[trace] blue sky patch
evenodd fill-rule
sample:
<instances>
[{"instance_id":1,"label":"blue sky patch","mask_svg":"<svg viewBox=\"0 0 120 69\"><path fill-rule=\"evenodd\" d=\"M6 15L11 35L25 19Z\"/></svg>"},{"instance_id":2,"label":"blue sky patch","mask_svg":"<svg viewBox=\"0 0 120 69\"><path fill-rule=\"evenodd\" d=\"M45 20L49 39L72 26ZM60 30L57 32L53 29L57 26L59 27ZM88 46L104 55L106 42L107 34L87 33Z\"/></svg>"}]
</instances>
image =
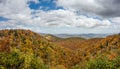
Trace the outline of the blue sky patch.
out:
<instances>
[{"instance_id":1,"label":"blue sky patch","mask_svg":"<svg viewBox=\"0 0 120 69\"><path fill-rule=\"evenodd\" d=\"M61 7L57 7L55 1L56 0L39 0L40 2L41 3L37 3L37 4L33 2L30 2L29 8L30 7L32 9L38 10L39 9L46 11L51 10L64 9Z\"/></svg>"},{"instance_id":2,"label":"blue sky patch","mask_svg":"<svg viewBox=\"0 0 120 69\"><path fill-rule=\"evenodd\" d=\"M5 18L0 16L0 21L8 21L10 19Z\"/></svg>"}]
</instances>

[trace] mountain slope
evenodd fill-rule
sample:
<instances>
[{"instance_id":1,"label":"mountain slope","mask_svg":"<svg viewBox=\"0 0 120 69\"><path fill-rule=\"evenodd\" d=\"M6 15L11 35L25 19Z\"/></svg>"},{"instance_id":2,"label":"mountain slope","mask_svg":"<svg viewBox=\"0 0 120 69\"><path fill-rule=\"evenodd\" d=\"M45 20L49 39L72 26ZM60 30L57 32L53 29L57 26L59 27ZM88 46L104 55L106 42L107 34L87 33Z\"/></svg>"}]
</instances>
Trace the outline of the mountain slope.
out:
<instances>
[{"instance_id":1,"label":"mountain slope","mask_svg":"<svg viewBox=\"0 0 120 69\"><path fill-rule=\"evenodd\" d=\"M32 61L31 57L32 58L40 58L44 63L46 65L54 66L59 65L68 66L69 61L68 63L69 59L70 60L68 57L70 56L71 51L67 49L60 46L57 46L49 42L43 37L40 35L29 30L23 30L19 29L17 30L1 30L0 33L0 53L5 53L9 55L11 55L13 51L14 52L15 52L21 56L28 55L28 56L31 59L28 61ZM4 68L5 67L15 67L15 65L7 65L6 63L0 63L0 65L2 64ZM26 60L24 59L29 59L24 57L23 58L24 60L22 64L26 64ZM29 66L25 65L26 66L25 68L31 68L29 67L32 65L28 64ZM0 56L1 59L3 56ZM2 62L4 61L0 60ZM17 52L15 51L18 50ZM31 56L29 56L30 55L31 53ZM66 59L67 57L68 59ZM24 67L23 65L23 69ZM19 53L20 51L20 54ZM7 60L6 61L7 63Z\"/></svg>"},{"instance_id":2,"label":"mountain slope","mask_svg":"<svg viewBox=\"0 0 120 69\"><path fill-rule=\"evenodd\" d=\"M110 55L114 54L112 53L116 54L116 57L120 55L119 53L120 51L120 34L116 35L108 36L106 38L100 39L94 40L96 39L91 40L93 39L86 40L88 41L82 43L82 47L83 46L85 47L77 49L77 52L83 52L84 53L84 57L88 58L95 57L98 55L102 55L107 56L110 58Z\"/></svg>"},{"instance_id":3,"label":"mountain slope","mask_svg":"<svg viewBox=\"0 0 120 69\"><path fill-rule=\"evenodd\" d=\"M79 65L81 66L78 69L81 67L86 69L87 65L87 61L88 63L91 59L95 59L99 57L100 55L105 56L109 58L109 60L111 60L119 56L120 56L120 34L119 34L108 36L105 38L99 38L85 39L76 37L66 38L59 38L52 35L49 35L43 36L29 30L16 29L10 30L0 30L0 68L9 69L7 68L16 69L42 69L49 69L47 68L54 69L72 69L74 66Z\"/></svg>"},{"instance_id":4,"label":"mountain slope","mask_svg":"<svg viewBox=\"0 0 120 69\"><path fill-rule=\"evenodd\" d=\"M65 38L59 41L53 42L54 44L62 46L71 50L76 50L76 49L81 47L82 41L83 43L86 39L78 37L72 37L68 38Z\"/></svg>"},{"instance_id":5,"label":"mountain slope","mask_svg":"<svg viewBox=\"0 0 120 69\"><path fill-rule=\"evenodd\" d=\"M59 45L63 47L67 48L73 51L74 53L74 57L75 58L71 59L77 63L80 63L77 61L82 60L80 61L88 60L92 58L96 58L98 55L102 55L106 56L111 59L112 58L114 58L120 55L119 53L120 51L119 52L120 48L120 34L116 34L116 35L107 36L106 38L98 38L86 39L75 37L65 38L59 41L53 41L54 44Z\"/></svg>"}]
</instances>

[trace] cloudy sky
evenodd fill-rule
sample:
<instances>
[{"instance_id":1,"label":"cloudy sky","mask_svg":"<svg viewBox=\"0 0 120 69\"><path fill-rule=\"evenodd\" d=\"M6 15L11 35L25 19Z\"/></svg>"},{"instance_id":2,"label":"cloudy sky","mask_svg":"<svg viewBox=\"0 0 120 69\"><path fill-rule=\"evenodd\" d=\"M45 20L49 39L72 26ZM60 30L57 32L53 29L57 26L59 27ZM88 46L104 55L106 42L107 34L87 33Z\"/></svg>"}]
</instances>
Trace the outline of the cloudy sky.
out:
<instances>
[{"instance_id":1,"label":"cloudy sky","mask_svg":"<svg viewBox=\"0 0 120 69\"><path fill-rule=\"evenodd\" d=\"M44 33L58 34L63 33L77 34L86 33L120 33L120 0L0 0L0 29L29 29L37 32Z\"/></svg>"}]
</instances>

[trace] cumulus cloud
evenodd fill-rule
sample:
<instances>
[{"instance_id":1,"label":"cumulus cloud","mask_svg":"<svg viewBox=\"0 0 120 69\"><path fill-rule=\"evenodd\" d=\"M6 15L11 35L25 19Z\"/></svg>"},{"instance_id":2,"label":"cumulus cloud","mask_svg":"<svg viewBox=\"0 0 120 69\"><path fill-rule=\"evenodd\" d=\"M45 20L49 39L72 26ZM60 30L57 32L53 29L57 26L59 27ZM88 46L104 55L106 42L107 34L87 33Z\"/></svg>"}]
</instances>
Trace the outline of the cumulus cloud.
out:
<instances>
[{"instance_id":1,"label":"cumulus cloud","mask_svg":"<svg viewBox=\"0 0 120 69\"><path fill-rule=\"evenodd\" d=\"M120 17L115 17L117 18L112 18L111 21L113 23L113 27L118 28L120 29ZM120 33L120 30L119 31Z\"/></svg>"},{"instance_id":2,"label":"cumulus cloud","mask_svg":"<svg viewBox=\"0 0 120 69\"><path fill-rule=\"evenodd\" d=\"M35 10L30 9L29 6L29 2L33 2L38 3L40 2L37 0L0 0L0 16L1 16L8 19L15 21L15 23L21 23L28 22L32 17L31 13Z\"/></svg>"},{"instance_id":3,"label":"cumulus cloud","mask_svg":"<svg viewBox=\"0 0 120 69\"><path fill-rule=\"evenodd\" d=\"M98 19L90 18L86 16L81 15L77 15L76 13L70 11L64 10L54 10L56 11L52 11L45 13L45 17L41 20L45 20L46 18L46 20L45 24L46 22L48 26L53 26L51 25L55 26L59 26L57 25L61 26L74 27L86 27L90 28L95 27L101 27L99 26L104 27L108 26L106 27L110 26L110 24L109 20L102 20L102 21Z\"/></svg>"},{"instance_id":4,"label":"cumulus cloud","mask_svg":"<svg viewBox=\"0 0 120 69\"><path fill-rule=\"evenodd\" d=\"M33 1L31 0L1 0L0 3L0 13L1 11L0 15L4 16L5 14L5 17L8 13L8 15L12 14L10 15L14 14L18 14L20 13L23 14L21 13L26 14L30 14L31 11L29 7L28 6L30 5L26 4L30 1ZM35 2L36 2L36 1L35 0Z\"/></svg>"},{"instance_id":5,"label":"cumulus cloud","mask_svg":"<svg viewBox=\"0 0 120 69\"><path fill-rule=\"evenodd\" d=\"M31 29L38 30L40 26L41 27L68 27L91 28L108 28L112 26L112 24L110 20L106 19L101 19L95 18L92 16L85 16L90 14L98 16L96 15L99 15L105 17L113 17L118 16L119 13L116 13L116 15L112 14L113 13L109 14L106 12L110 12L112 9L111 10L108 6L110 5L104 4L109 0L103 1L105 0L84 0L57 0L56 2L57 6L61 6L65 9L60 9L54 10L44 11L40 9L35 10L30 8L29 6L31 1L36 3L40 3L39 0L0 0L0 16L6 18L10 20L6 21L0 21L0 29L9 28L18 28ZM120 2L113 2L115 3L111 3L111 8L118 7L119 5L119 4L115 6L113 5ZM82 14L86 13L85 14L87 15L80 15ZM116 9L113 10L119 10L118 11L120 10L116 8ZM45 2L49 0L44 0ZM114 18L111 19L115 20ZM109 8L109 11L106 11L108 10ZM119 24L119 19L118 22ZM116 21L111 21L114 22Z\"/></svg>"},{"instance_id":6,"label":"cumulus cloud","mask_svg":"<svg viewBox=\"0 0 120 69\"><path fill-rule=\"evenodd\" d=\"M17 26L17 24L20 25L18 23L21 23L26 25L39 26L55 26L62 27L60 26L75 27L90 27L105 26L109 26L110 24L110 22L109 21L105 22L103 19L103 21L99 21L101 20L85 17L87 16L78 15L72 11L68 10L62 10L64 9L58 10L53 10L45 12L46 11L38 10L33 10L29 8L29 1L33 1L37 3L38 3L37 0L11 0L13 1L5 0L1 0L0 5L0 12L1 10L0 16L2 16L6 18L10 19L16 23L15 25ZM30 14L33 13L35 14ZM10 22L11 24L11 21Z\"/></svg>"},{"instance_id":7,"label":"cumulus cloud","mask_svg":"<svg viewBox=\"0 0 120 69\"><path fill-rule=\"evenodd\" d=\"M104 17L116 17L120 16L120 12L119 14L120 10L119 8L120 6L120 0L58 0L57 3L58 6L61 6L65 8L66 9L72 10L75 11L79 11L81 13L88 13L90 16L91 14L94 15L92 14L98 15Z\"/></svg>"}]
</instances>

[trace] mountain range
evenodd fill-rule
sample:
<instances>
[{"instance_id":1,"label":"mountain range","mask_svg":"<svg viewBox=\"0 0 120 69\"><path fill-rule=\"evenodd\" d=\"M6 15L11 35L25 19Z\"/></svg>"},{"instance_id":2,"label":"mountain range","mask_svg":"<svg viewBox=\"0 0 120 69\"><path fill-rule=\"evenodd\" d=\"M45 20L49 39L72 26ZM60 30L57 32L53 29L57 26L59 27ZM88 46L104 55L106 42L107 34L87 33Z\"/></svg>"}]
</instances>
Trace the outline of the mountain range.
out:
<instances>
[{"instance_id":1,"label":"mountain range","mask_svg":"<svg viewBox=\"0 0 120 69\"><path fill-rule=\"evenodd\" d=\"M30 30L17 29L13 29L7 30L0 30L0 69L115 69L120 68L119 61L120 63L120 34L109 35L107 34L90 34L72 35L60 34L53 36L55 35L47 34L41 34L34 32ZM85 37L80 37L80 36L84 36Z\"/></svg>"},{"instance_id":2,"label":"mountain range","mask_svg":"<svg viewBox=\"0 0 120 69\"><path fill-rule=\"evenodd\" d=\"M85 39L96 38L104 38L109 35L114 35L112 33L100 34L99 33L97 34L92 33L84 34L50 34L42 33L40 34L44 36L45 35L53 35L57 37L64 38L76 37L87 38Z\"/></svg>"}]
</instances>

